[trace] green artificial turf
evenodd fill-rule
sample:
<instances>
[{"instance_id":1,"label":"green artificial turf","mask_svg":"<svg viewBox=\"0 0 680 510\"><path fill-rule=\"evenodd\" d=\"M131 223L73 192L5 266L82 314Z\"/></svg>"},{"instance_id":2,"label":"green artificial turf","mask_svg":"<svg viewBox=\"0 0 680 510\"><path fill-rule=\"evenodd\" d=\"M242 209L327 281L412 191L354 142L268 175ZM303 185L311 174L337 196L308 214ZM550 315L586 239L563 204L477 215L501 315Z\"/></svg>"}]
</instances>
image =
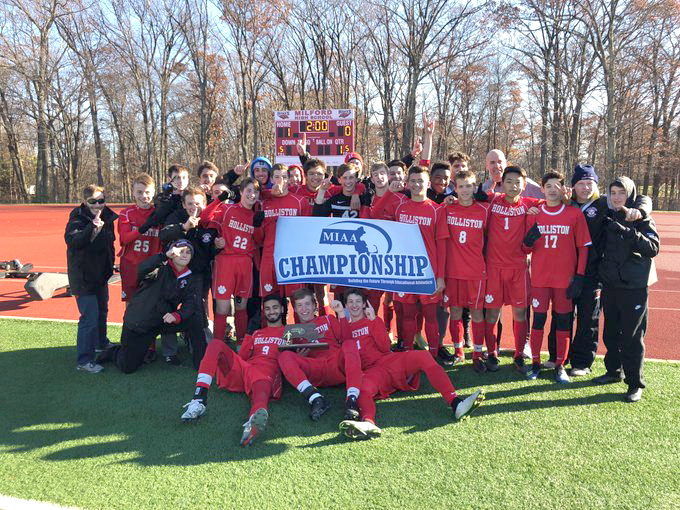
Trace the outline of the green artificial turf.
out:
<instances>
[{"instance_id":1,"label":"green artificial turf","mask_svg":"<svg viewBox=\"0 0 680 510\"><path fill-rule=\"evenodd\" d=\"M243 449L238 444L248 408L247 397L212 389L207 414L194 425L180 423L181 406L191 398L195 375L185 358L183 366L173 367L157 362L127 376L108 364L103 374L92 375L75 371L75 324L0 319L0 494L84 508L621 508L680 508L680 372L676 363L647 363L645 367L649 387L637 405L623 402L624 385L593 386L586 377L566 386L554 384L549 371L536 381L524 381L510 369L508 358L503 358L500 372L478 376L468 365L449 370L454 384L462 395L484 385L488 400L469 421L452 423L450 410L426 381L416 394L400 393L378 404L377 424L383 428L383 438L364 442L350 442L336 432L342 416L342 389L325 390L334 405L318 424L311 422L301 397L287 385L282 400L271 403L269 427L251 448ZM109 337L117 340L120 330L111 326ZM602 372L601 361L596 362L595 375Z\"/></svg>"}]
</instances>

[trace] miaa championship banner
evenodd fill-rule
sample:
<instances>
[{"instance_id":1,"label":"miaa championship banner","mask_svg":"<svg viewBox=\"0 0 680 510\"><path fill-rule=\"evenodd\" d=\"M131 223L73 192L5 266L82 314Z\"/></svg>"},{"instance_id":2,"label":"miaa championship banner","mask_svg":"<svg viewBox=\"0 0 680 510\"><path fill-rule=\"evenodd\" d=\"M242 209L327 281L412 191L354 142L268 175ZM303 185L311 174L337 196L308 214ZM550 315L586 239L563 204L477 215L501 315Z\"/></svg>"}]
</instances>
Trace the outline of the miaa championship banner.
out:
<instances>
[{"instance_id":1,"label":"miaa championship banner","mask_svg":"<svg viewBox=\"0 0 680 510\"><path fill-rule=\"evenodd\" d=\"M375 220L311 217L278 217L277 223L275 250L274 255L278 284L305 283L332 284L414 294L432 294L436 287L434 275L418 225L380 220Z\"/></svg>"}]
</instances>

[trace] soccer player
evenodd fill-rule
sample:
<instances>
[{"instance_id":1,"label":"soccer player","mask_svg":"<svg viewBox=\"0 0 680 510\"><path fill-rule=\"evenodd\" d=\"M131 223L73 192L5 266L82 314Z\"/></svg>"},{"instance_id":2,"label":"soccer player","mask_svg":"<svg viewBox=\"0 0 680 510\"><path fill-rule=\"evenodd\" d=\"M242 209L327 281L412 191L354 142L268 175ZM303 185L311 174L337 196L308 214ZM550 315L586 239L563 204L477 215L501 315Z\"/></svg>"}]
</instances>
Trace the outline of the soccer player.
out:
<instances>
[{"instance_id":1,"label":"soccer player","mask_svg":"<svg viewBox=\"0 0 680 510\"><path fill-rule=\"evenodd\" d=\"M187 187L189 183L189 169L180 165L173 165L168 168L167 176L169 182L164 185L161 193L154 198L156 198L155 209L148 219L139 229L143 235L149 228L160 227L164 224L165 219L174 211L181 208L181 197L182 193Z\"/></svg>"},{"instance_id":2,"label":"soccer player","mask_svg":"<svg viewBox=\"0 0 680 510\"><path fill-rule=\"evenodd\" d=\"M498 365L498 357L496 337L493 330L500 317L502 305L511 305L513 313L513 332L515 345L513 367L523 375L525 371L523 352L528 329L527 318L527 308L529 303L530 285L527 256L521 245L525 234L525 217L530 209L537 206L539 200L522 196L526 183L526 173L523 168L516 166L508 166L503 173L502 182L504 193L494 195L489 207L489 219L486 250L487 282L485 297L485 338L488 353L487 366Z\"/></svg>"},{"instance_id":3,"label":"soccer player","mask_svg":"<svg viewBox=\"0 0 680 510\"><path fill-rule=\"evenodd\" d=\"M282 380L277 361L280 346L284 345L283 306L280 296L270 295L263 299L263 311L268 326L246 336L238 355L223 342L216 340L210 343L200 364L193 399L184 406L185 410L181 417L184 422L193 422L205 414L209 387L217 376L217 386L233 393L246 393L251 401L249 417L244 425L240 445L247 446L265 429L269 416L268 408L270 399L280 399L282 392Z\"/></svg>"},{"instance_id":4,"label":"soccer player","mask_svg":"<svg viewBox=\"0 0 680 510\"><path fill-rule=\"evenodd\" d=\"M382 321L376 317L374 312L359 289L349 289L346 294L346 299L350 322L344 316L344 311L340 314L343 332L347 338L343 345L343 350L349 359L353 359L348 355L353 351L359 354L363 378L359 393L358 404L361 420L353 419L345 419L340 424L340 430L348 437L355 439L368 439L381 436L382 431L375 423L376 408L374 400L387 398L396 391L413 391L418 390L421 372L424 372L433 386L451 407L456 420L463 419L479 406L485 397L483 389L479 389L467 398L462 398L458 396L446 372L434 360L429 354L423 351L389 353L389 340Z\"/></svg>"},{"instance_id":5,"label":"soccer player","mask_svg":"<svg viewBox=\"0 0 680 510\"><path fill-rule=\"evenodd\" d=\"M447 158L451 166L451 170L454 174L462 170L468 170L470 163L470 158L467 154L460 152L454 152L449 154Z\"/></svg>"},{"instance_id":6,"label":"soccer player","mask_svg":"<svg viewBox=\"0 0 680 510\"><path fill-rule=\"evenodd\" d=\"M288 169L289 171L289 186L292 191L295 187L303 186L303 169L301 165L295 164L291 164Z\"/></svg>"},{"instance_id":7,"label":"soccer player","mask_svg":"<svg viewBox=\"0 0 680 510\"><path fill-rule=\"evenodd\" d=\"M139 229L150 217L154 213L153 199L155 191L155 184L152 178L147 174L143 173L134 177L132 190L135 203L121 211L118 220L118 231L121 247L120 257L121 293L122 300L128 303L137 289L137 267L145 259L160 252L159 229L154 227L147 230L142 234Z\"/></svg>"},{"instance_id":8,"label":"soccer player","mask_svg":"<svg viewBox=\"0 0 680 510\"><path fill-rule=\"evenodd\" d=\"M569 383L569 378L563 366L568 353L571 331L571 313L573 309L572 299L579 297L582 288L588 253L588 247L592 244L585 217L578 207L566 205L562 201L565 193L563 175L556 172L548 172L542 178L542 191L546 198L546 203L539 206L540 214L527 217L527 232L523 244L532 255L532 299L533 321L530 339L532 355L532 367L526 377L531 380L537 379L540 371L540 351L543 338L543 331L550 302L555 313L556 327L556 346L555 379L557 383Z\"/></svg>"},{"instance_id":9,"label":"soccer player","mask_svg":"<svg viewBox=\"0 0 680 510\"><path fill-rule=\"evenodd\" d=\"M487 363L483 362L482 353L485 335L484 314L484 300L487 274L484 256L485 237L489 211L488 204L473 201L476 187L475 174L467 169L454 174L454 184L458 199L456 203L445 207L447 224L449 233L446 268L446 289L443 302L449 306L450 314L450 330L455 350L455 363L464 362L462 316L464 307L470 309L474 349L473 354L473 368L479 373L498 370L498 360L491 352Z\"/></svg>"},{"instance_id":10,"label":"soccer player","mask_svg":"<svg viewBox=\"0 0 680 510\"><path fill-rule=\"evenodd\" d=\"M358 167L353 164L343 164L338 167L337 173L341 184L341 192L326 199L327 192L332 186L330 179L325 179L320 185L315 198L313 209L313 215L325 217L330 216L355 218L359 216L359 210L356 203L352 204L352 200L357 192L356 189L358 181Z\"/></svg>"},{"instance_id":11,"label":"soccer player","mask_svg":"<svg viewBox=\"0 0 680 510\"><path fill-rule=\"evenodd\" d=\"M410 168L407 183L412 197L395 208L394 220L418 225L435 275L437 284L435 292L431 295L421 295L398 293L394 294L394 300L402 303L403 317L404 349L412 350L417 327L416 317L418 313L417 303L421 302L429 350L433 357L439 357L441 361L450 364L448 357L440 353L439 340L439 330L437 318L437 307L445 288L446 240L449 236L444 208L425 197L429 186L429 173L426 167L418 165ZM372 206L379 210L387 195L385 195Z\"/></svg>"},{"instance_id":12,"label":"soccer player","mask_svg":"<svg viewBox=\"0 0 680 510\"><path fill-rule=\"evenodd\" d=\"M223 247L216 255L213 269L212 292L215 303L215 312L213 338L223 342L227 326L230 299L234 296L235 306L234 317L237 340L242 340L246 334L248 319L246 307L248 298L252 295L253 279L253 261L256 251L254 235L256 222L255 213L253 209L259 198L260 182L253 178L245 178L240 185L240 201L236 204L223 204L216 200L201 213L200 222L207 227L214 226L219 231L218 245Z\"/></svg>"},{"instance_id":13,"label":"soccer player","mask_svg":"<svg viewBox=\"0 0 680 510\"><path fill-rule=\"evenodd\" d=\"M210 195L213 185L216 181L219 174L219 169L213 162L205 160L199 165L196 173L199 180L199 185L210 199L209 201L213 201Z\"/></svg>"},{"instance_id":14,"label":"soccer player","mask_svg":"<svg viewBox=\"0 0 680 510\"><path fill-rule=\"evenodd\" d=\"M200 296L200 276L193 273L188 267L194 252L193 244L185 239L180 239L170 244L166 252L149 257L139 265L138 271L140 286L125 311L120 345L115 345L100 354L97 358L99 362L113 360L118 368L125 373L131 373L139 368L150 345L159 333L184 331L187 339L191 344L195 367L197 366L205 351L204 324L203 308Z\"/></svg>"},{"instance_id":15,"label":"soccer player","mask_svg":"<svg viewBox=\"0 0 680 510\"><path fill-rule=\"evenodd\" d=\"M284 297L289 297L293 291L302 286L301 284L278 286L274 262L274 254L276 230L276 221L281 216L311 216L311 208L304 198L289 192L288 187L288 173L286 165L276 165L272 172L272 182L271 195L262 200L262 209L264 213L264 218L261 231L258 231L258 238L262 238L262 259L260 269L260 295L264 296L273 293L277 293Z\"/></svg>"},{"instance_id":16,"label":"soccer player","mask_svg":"<svg viewBox=\"0 0 680 510\"><path fill-rule=\"evenodd\" d=\"M93 373L100 373L104 368L95 361L95 349L104 349L110 345L107 338L108 280L113 273L115 233L113 223L118 216L105 205L106 200L104 188L94 185L84 187L82 204L71 211L65 231L65 239L67 247L67 267L70 290L75 297L80 315L77 336L77 370Z\"/></svg>"},{"instance_id":17,"label":"soccer player","mask_svg":"<svg viewBox=\"0 0 680 510\"><path fill-rule=\"evenodd\" d=\"M283 352L279 358L279 364L286 380L303 396L310 406L310 418L317 422L331 405L316 387L336 386L346 382L347 388L347 406L352 407L356 402L360 381L348 380L345 375L345 361L341 346L343 342L340 325L336 317L328 315L316 317L318 306L313 290L302 288L293 293L292 299L295 312L302 324L313 324L319 336L317 342L328 342L328 349L312 349L308 352ZM342 309L342 304L335 300L332 304L337 313Z\"/></svg>"},{"instance_id":18,"label":"soccer player","mask_svg":"<svg viewBox=\"0 0 680 510\"><path fill-rule=\"evenodd\" d=\"M599 273L603 283L602 299L605 319L604 340L607 350L604 361L607 372L592 381L601 384L620 382L624 376L628 388L625 399L629 402L640 401L645 383L643 373L644 349L644 334L646 330L648 311L648 287L657 281L652 259L660 251L660 240L653 220L649 216L632 222L626 221L627 210L632 207L636 196L635 183L629 178L620 176L613 181L609 189L609 198L611 205L611 217L606 220L603 257L599 267Z\"/></svg>"}]
</instances>

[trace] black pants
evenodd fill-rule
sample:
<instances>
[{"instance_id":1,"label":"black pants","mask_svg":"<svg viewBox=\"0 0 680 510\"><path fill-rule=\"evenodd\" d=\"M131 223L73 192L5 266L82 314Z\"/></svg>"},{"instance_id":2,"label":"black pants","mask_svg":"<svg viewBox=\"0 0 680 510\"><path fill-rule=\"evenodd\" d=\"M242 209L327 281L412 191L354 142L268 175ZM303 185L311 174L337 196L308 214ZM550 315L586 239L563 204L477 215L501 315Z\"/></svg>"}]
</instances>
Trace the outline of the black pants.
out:
<instances>
[{"instance_id":1,"label":"black pants","mask_svg":"<svg viewBox=\"0 0 680 510\"><path fill-rule=\"evenodd\" d=\"M179 324L163 324L146 331L134 331L123 324L120 346L116 346L112 356L117 367L124 373L130 373L136 371L143 363L145 353L158 334L185 332L185 337L192 347L194 369L197 369L204 354L207 345L203 331L204 321L202 317L202 311L197 311L190 319Z\"/></svg>"},{"instance_id":2,"label":"black pants","mask_svg":"<svg viewBox=\"0 0 680 510\"><path fill-rule=\"evenodd\" d=\"M600 298L601 284L597 281L586 276L582 292L578 299L573 302L576 314L576 330L571 335L572 341L568 356L572 368L590 368L595 359L598 345L599 325L599 319L601 307ZM555 360L555 320L552 320L548 343L550 355L550 360Z\"/></svg>"},{"instance_id":3,"label":"black pants","mask_svg":"<svg viewBox=\"0 0 680 510\"><path fill-rule=\"evenodd\" d=\"M644 343L644 335L647 326L648 308L648 288L632 289L613 288L605 285L602 291L602 303L605 321L603 338L607 350L604 361L608 373L613 374L619 373L622 368L625 374L625 381L630 388L644 388L643 365L645 348Z\"/></svg>"}]
</instances>

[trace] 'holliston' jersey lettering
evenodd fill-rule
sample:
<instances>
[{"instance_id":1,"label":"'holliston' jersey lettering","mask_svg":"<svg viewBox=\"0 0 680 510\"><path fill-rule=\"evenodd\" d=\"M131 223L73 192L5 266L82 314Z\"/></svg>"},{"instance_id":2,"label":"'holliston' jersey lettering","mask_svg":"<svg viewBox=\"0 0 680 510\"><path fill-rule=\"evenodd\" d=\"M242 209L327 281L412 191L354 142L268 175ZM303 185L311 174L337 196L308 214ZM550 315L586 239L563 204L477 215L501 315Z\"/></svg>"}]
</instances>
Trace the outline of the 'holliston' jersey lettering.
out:
<instances>
[{"instance_id":1,"label":"'holliston' jersey lettering","mask_svg":"<svg viewBox=\"0 0 680 510\"><path fill-rule=\"evenodd\" d=\"M468 207L457 203L445 207L447 223L450 237L447 241L447 252L446 277L455 279L468 280L477 280L486 279L486 263L484 259L484 248L489 209L487 204L475 202Z\"/></svg>"},{"instance_id":2,"label":"'holliston' jersey lettering","mask_svg":"<svg viewBox=\"0 0 680 510\"><path fill-rule=\"evenodd\" d=\"M486 256L487 265L505 269L521 269L527 267L527 256L522 249L522 244L526 231L525 219L528 211L531 207L537 206L541 200L527 197L520 196L518 202L514 204L508 202L505 198L505 194L495 194L490 204Z\"/></svg>"},{"instance_id":3,"label":"'holliston' jersey lettering","mask_svg":"<svg viewBox=\"0 0 680 510\"><path fill-rule=\"evenodd\" d=\"M591 240L586 220L579 207L563 205L555 207L549 207L544 204L539 207L540 214L527 217L527 230L536 223L542 235L535 243L532 248L531 263L532 287L567 288L576 272L577 266L577 248L591 245Z\"/></svg>"}]
</instances>

